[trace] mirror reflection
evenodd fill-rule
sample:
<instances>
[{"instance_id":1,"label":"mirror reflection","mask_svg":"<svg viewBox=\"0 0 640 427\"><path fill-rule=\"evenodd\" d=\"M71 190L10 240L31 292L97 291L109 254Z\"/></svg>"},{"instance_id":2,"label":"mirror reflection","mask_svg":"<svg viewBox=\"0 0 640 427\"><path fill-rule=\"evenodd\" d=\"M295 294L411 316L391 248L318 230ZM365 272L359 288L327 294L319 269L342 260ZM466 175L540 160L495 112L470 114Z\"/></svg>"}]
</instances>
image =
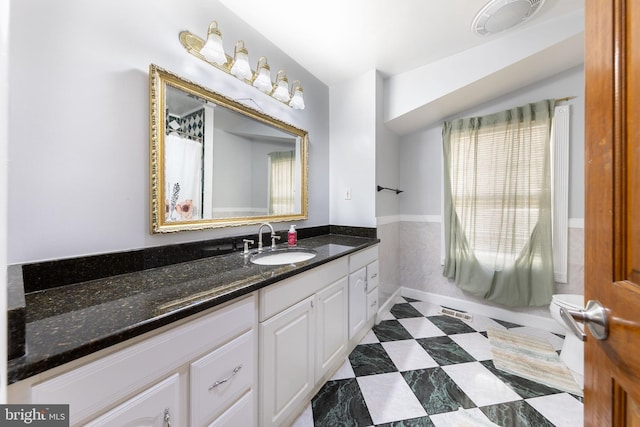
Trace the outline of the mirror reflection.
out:
<instances>
[{"instance_id":1,"label":"mirror reflection","mask_svg":"<svg viewBox=\"0 0 640 427\"><path fill-rule=\"evenodd\" d=\"M306 219L306 157L307 133L283 122L152 65L150 69L151 84L152 232L165 232L251 224L266 220L274 222Z\"/></svg>"}]
</instances>

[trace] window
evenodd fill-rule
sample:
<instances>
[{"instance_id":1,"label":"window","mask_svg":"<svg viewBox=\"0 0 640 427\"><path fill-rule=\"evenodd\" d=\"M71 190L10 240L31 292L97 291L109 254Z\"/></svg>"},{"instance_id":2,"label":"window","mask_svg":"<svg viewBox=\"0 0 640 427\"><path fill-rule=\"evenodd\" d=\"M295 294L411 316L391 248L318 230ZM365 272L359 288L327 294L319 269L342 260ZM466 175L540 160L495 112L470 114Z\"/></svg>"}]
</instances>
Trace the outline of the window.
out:
<instances>
[{"instance_id":1,"label":"window","mask_svg":"<svg viewBox=\"0 0 640 427\"><path fill-rule=\"evenodd\" d=\"M269 214L274 215L292 214L295 208L295 155L294 151L286 151L282 152L274 152L269 154L270 164L270 179L269 184L270 190L269 195Z\"/></svg>"},{"instance_id":2,"label":"window","mask_svg":"<svg viewBox=\"0 0 640 427\"><path fill-rule=\"evenodd\" d=\"M465 132L461 135L458 143L464 146L452 160L451 174L453 202L462 225L479 261L495 270L514 262L529 240L538 219L544 182L545 148L549 141L547 124L532 123L528 128L486 129L473 134ZM470 203L476 204L473 209L467 209ZM512 135L515 131L521 135Z\"/></svg>"},{"instance_id":3,"label":"window","mask_svg":"<svg viewBox=\"0 0 640 427\"><path fill-rule=\"evenodd\" d=\"M444 275L454 280L460 288L482 298L509 306L549 304L554 287L552 248L551 139L551 120L553 116L553 100L546 100L486 116L468 118L444 123L443 128L444 178L444 200L445 254Z\"/></svg>"}]
</instances>

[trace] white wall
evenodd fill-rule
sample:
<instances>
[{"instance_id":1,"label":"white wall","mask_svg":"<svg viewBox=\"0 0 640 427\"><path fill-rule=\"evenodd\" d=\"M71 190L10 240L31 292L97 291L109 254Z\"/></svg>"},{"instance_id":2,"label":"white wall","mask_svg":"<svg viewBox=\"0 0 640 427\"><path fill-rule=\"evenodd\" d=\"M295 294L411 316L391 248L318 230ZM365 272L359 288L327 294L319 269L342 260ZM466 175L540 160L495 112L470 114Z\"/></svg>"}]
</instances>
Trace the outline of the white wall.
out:
<instances>
[{"instance_id":1,"label":"white wall","mask_svg":"<svg viewBox=\"0 0 640 427\"><path fill-rule=\"evenodd\" d=\"M376 203L377 235L381 242L379 248L379 267L380 278L378 292L379 307L382 307L401 286L400 263L400 255L399 250L401 238L399 234L399 225L398 218L400 201L407 193L396 194L392 191L384 190L376 193ZM388 129L384 122L384 89L385 81L379 72L376 79L376 185L391 188L400 188L399 137Z\"/></svg>"},{"instance_id":2,"label":"white wall","mask_svg":"<svg viewBox=\"0 0 640 427\"><path fill-rule=\"evenodd\" d=\"M8 143L9 73L9 20L10 0L0 1L0 160L0 208L0 293L7 296L7 197L8 187L7 183L8 159ZM0 318L0 341L4 345L0 345L0 403L4 404L6 400L7 368L7 346L3 343L7 343L7 316L3 314ZM7 313L7 298L3 296L0 300L0 313Z\"/></svg>"},{"instance_id":3,"label":"white wall","mask_svg":"<svg viewBox=\"0 0 640 427\"><path fill-rule=\"evenodd\" d=\"M382 75L378 72L376 82L376 181L375 185L379 185L389 188L400 188L400 178L399 169L401 166L399 162L399 137L394 133L388 129L384 122L384 81ZM400 201L405 195L401 193L398 195L391 191L385 190L376 193L376 216L379 218L397 215L399 212Z\"/></svg>"},{"instance_id":4,"label":"white wall","mask_svg":"<svg viewBox=\"0 0 640 427\"><path fill-rule=\"evenodd\" d=\"M309 131L309 220L299 223L300 227L328 224L329 220L328 198L329 130L329 89L215 0L182 0L89 2L82 0L20 0L11 6L9 138L8 263L18 263L132 249L235 235L255 231L253 227L159 235L149 234L149 135L148 66L152 63L236 99L251 97L268 113ZM291 109L187 53L179 42L178 33L185 29L205 38L208 25L214 19L218 20L227 53L232 53L235 40L244 39L253 67L260 55L266 55L273 70L285 69L290 80L301 79L307 108L302 111ZM238 159L233 159L238 174L248 166ZM277 225L283 230L288 224Z\"/></svg>"},{"instance_id":5,"label":"white wall","mask_svg":"<svg viewBox=\"0 0 640 427\"><path fill-rule=\"evenodd\" d=\"M329 173L330 177L330 223L334 225L370 227L376 227L375 211L376 207L375 183L376 177L376 85L377 72L373 70L361 76L331 87L330 92L330 163ZM345 199L346 188L350 189L350 200Z\"/></svg>"},{"instance_id":6,"label":"white wall","mask_svg":"<svg viewBox=\"0 0 640 427\"><path fill-rule=\"evenodd\" d=\"M578 96L567 103L571 106L569 192L569 218L584 218L584 70L582 65L566 71L553 77L472 109L461 112L446 120L465 117L482 115L507 109L544 99ZM400 183L411 197L402 197L400 210L403 215L440 215L441 203L442 169L442 137L441 124L439 124L401 137L400 150Z\"/></svg>"}]
</instances>

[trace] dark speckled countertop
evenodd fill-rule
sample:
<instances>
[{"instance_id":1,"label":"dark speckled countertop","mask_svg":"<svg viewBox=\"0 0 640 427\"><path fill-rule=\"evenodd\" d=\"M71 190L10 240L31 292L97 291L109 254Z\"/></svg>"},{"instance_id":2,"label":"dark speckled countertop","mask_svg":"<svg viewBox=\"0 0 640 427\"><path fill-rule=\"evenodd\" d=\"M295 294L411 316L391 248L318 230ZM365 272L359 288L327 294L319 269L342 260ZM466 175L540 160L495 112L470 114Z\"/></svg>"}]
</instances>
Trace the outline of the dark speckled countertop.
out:
<instances>
[{"instance_id":1,"label":"dark speckled countertop","mask_svg":"<svg viewBox=\"0 0 640 427\"><path fill-rule=\"evenodd\" d=\"M29 293L25 294L26 308L26 354L8 361L8 383L10 384L116 344L236 298L266 286L377 243L379 239L330 234L299 240L298 247L312 249L317 252L316 258L293 265L265 266L255 265L239 252L143 270Z\"/></svg>"}]
</instances>

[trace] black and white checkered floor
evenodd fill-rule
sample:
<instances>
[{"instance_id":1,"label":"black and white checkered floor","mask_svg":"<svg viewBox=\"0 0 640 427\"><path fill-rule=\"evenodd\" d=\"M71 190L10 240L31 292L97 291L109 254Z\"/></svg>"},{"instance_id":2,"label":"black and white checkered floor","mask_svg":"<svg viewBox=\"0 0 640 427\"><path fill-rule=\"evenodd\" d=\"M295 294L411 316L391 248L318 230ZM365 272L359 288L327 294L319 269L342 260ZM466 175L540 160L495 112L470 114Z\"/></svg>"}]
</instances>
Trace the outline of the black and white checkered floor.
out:
<instances>
[{"instance_id":1,"label":"black and white checkered floor","mask_svg":"<svg viewBox=\"0 0 640 427\"><path fill-rule=\"evenodd\" d=\"M493 365L490 345L486 335L487 328L509 329L545 338L558 350L562 347L563 338L548 332L475 315L470 323L448 316L441 315L441 307L407 298L401 298L407 302L395 304L388 315L358 345L335 375L324 385L301 416L294 422L294 427L321 426L491 426L583 426L583 407L582 398L497 370Z\"/></svg>"}]
</instances>

